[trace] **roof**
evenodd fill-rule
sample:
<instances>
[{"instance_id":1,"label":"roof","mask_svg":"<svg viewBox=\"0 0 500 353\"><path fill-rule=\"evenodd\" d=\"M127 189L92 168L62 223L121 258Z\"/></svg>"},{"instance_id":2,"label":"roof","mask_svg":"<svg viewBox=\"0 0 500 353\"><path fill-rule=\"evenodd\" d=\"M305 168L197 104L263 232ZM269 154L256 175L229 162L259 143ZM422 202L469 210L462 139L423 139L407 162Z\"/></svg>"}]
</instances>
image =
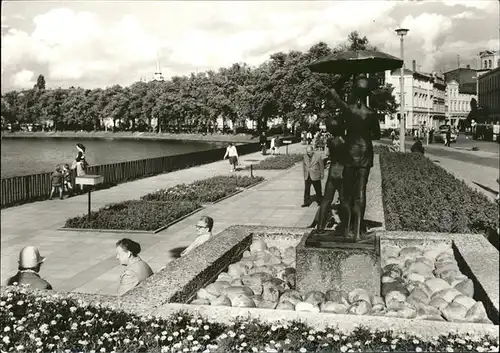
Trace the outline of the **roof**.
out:
<instances>
[{"instance_id":1,"label":"roof","mask_svg":"<svg viewBox=\"0 0 500 353\"><path fill-rule=\"evenodd\" d=\"M468 94L477 94L477 90L476 92L477 87L476 83L464 83L459 86L459 93Z\"/></svg>"},{"instance_id":2,"label":"roof","mask_svg":"<svg viewBox=\"0 0 500 353\"><path fill-rule=\"evenodd\" d=\"M499 75L500 73L500 66L496 68L484 73L479 76L479 80L481 81L483 79L492 75Z\"/></svg>"},{"instance_id":3,"label":"roof","mask_svg":"<svg viewBox=\"0 0 500 353\"><path fill-rule=\"evenodd\" d=\"M449 73L462 72L474 72L478 71L476 69L468 68L458 68L456 69L445 72L444 71L444 75L451 74Z\"/></svg>"},{"instance_id":4,"label":"roof","mask_svg":"<svg viewBox=\"0 0 500 353\"><path fill-rule=\"evenodd\" d=\"M486 50L479 53L479 55L480 57L493 55L498 54L500 53L500 51L490 50Z\"/></svg>"}]
</instances>

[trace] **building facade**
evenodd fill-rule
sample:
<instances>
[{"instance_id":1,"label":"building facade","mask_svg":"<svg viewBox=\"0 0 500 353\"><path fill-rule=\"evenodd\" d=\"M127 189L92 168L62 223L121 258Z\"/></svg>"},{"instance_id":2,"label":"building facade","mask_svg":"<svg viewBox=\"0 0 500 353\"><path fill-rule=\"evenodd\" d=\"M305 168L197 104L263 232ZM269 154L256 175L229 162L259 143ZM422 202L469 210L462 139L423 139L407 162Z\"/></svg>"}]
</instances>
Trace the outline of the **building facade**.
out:
<instances>
[{"instance_id":1,"label":"building facade","mask_svg":"<svg viewBox=\"0 0 500 353\"><path fill-rule=\"evenodd\" d=\"M472 87L477 85L477 70L471 69L469 65L465 68L459 68L444 73L444 78L446 82L451 82L452 80L456 81L459 85L463 86L463 85Z\"/></svg>"},{"instance_id":2,"label":"building facade","mask_svg":"<svg viewBox=\"0 0 500 353\"><path fill-rule=\"evenodd\" d=\"M440 124L440 122L444 121L446 117L447 108L448 108L446 101L446 83L443 76L438 75L437 73L433 73L433 106L432 127L437 128Z\"/></svg>"},{"instance_id":3,"label":"building facade","mask_svg":"<svg viewBox=\"0 0 500 353\"><path fill-rule=\"evenodd\" d=\"M499 65L500 59L500 51L488 50L479 53L480 63L480 68L484 70L485 69L492 70L497 68L500 64Z\"/></svg>"},{"instance_id":4,"label":"building facade","mask_svg":"<svg viewBox=\"0 0 500 353\"><path fill-rule=\"evenodd\" d=\"M486 73L479 76L479 89L478 102L480 107L483 108L488 115L488 120L493 123L500 120L500 67L498 67Z\"/></svg>"},{"instance_id":5,"label":"building facade","mask_svg":"<svg viewBox=\"0 0 500 353\"><path fill-rule=\"evenodd\" d=\"M420 128L422 125L430 127L435 127L439 126L439 121L445 118L445 82L443 78L436 75L419 72L415 71L416 65L413 61L413 70L404 69L404 82L406 129ZM389 83L394 86L394 94L398 105L401 101L400 92L400 69L391 71L387 70L385 74L385 82ZM391 128L395 129L400 127L399 118L399 112L393 116L385 116L384 122L380 127L387 129Z\"/></svg>"},{"instance_id":6,"label":"building facade","mask_svg":"<svg viewBox=\"0 0 500 353\"><path fill-rule=\"evenodd\" d=\"M475 89L471 90L466 89L467 86L460 85L456 80L452 79L451 81L447 82L446 87L445 99L447 107L446 118L450 125L457 127L460 120L466 119L471 109L470 104L472 98L477 99L477 95L474 93Z\"/></svg>"}]
</instances>

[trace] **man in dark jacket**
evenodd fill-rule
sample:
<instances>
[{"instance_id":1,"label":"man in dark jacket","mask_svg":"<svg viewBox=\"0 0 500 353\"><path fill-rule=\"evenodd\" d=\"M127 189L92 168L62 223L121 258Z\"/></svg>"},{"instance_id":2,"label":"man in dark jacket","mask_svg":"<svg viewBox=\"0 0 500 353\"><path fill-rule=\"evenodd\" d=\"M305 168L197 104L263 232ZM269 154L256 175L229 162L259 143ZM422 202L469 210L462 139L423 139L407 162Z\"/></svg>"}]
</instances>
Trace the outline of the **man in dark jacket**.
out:
<instances>
[{"instance_id":1,"label":"man in dark jacket","mask_svg":"<svg viewBox=\"0 0 500 353\"><path fill-rule=\"evenodd\" d=\"M416 142L412 145L411 150L412 153L419 153L424 154L425 152L422 142L420 138L417 138Z\"/></svg>"},{"instance_id":2,"label":"man in dark jacket","mask_svg":"<svg viewBox=\"0 0 500 353\"><path fill-rule=\"evenodd\" d=\"M18 268L19 270L17 274L8 280L7 285L13 285L16 283L19 285L28 285L34 289L51 290L52 286L46 281L40 277L39 273L41 266L45 259L44 257L40 256L39 250L32 246L26 246L21 251L19 255L19 264Z\"/></svg>"},{"instance_id":3,"label":"man in dark jacket","mask_svg":"<svg viewBox=\"0 0 500 353\"><path fill-rule=\"evenodd\" d=\"M305 184L304 197L304 204L300 207L307 207L311 204L310 195L310 189L312 184L314 188L316 195L316 201L319 207L322 197L321 185L321 181L324 176L324 166L322 157L318 154L314 153L313 147L309 145L303 159L303 172Z\"/></svg>"},{"instance_id":4,"label":"man in dark jacket","mask_svg":"<svg viewBox=\"0 0 500 353\"><path fill-rule=\"evenodd\" d=\"M265 133L266 132L262 132L260 136L259 141L261 146L262 154L265 155L267 154L267 137Z\"/></svg>"}]
</instances>

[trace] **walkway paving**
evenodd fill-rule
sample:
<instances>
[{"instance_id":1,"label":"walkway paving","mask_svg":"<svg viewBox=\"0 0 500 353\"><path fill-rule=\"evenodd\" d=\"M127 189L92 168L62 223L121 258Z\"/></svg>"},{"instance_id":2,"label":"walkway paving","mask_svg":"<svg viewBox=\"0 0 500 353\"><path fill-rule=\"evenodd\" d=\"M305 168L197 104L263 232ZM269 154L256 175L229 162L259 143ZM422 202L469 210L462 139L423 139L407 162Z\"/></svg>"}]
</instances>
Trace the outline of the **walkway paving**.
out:
<instances>
[{"instance_id":1,"label":"walkway paving","mask_svg":"<svg viewBox=\"0 0 500 353\"><path fill-rule=\"evenodd\" d=\"M254 174L264 176L267 181L219 203L212 205L165 230L154 235L114 233L58 231L68 218L87 212L87 196L83 195L64 200L42 201L1 210L1 277L2 283L17 271L17 256L21 248L27 245L38 246L42 255L47 257L41 273L57 290L110 294L115 294L118 277L122 270L115 258L115 242L124 236L140 242L143 250L140 256L150 264L155 272L176 257L176 249L188 246L196 237L194 226L201 215L209 215L215 219L214 234L234 224L245 224L306 227L312 222L317 206L312 205L308 208L301 208L303 193L303 182L301 178L301 166L297 165L291 169L283 171L255 171ZM96 210L107 204L132 199L137 199L148 192L217 175L229 175L229 165L227 160L130 182L105 190L97 191L92 194L92 209ZM242 164L246 165L257 162L264 158L259 152L240 157ZM289 146L289 153L304 152L304 146L298 144ZM250 171L241 171L237 174L248 175Z\"/></svg>"},{"instance_id":2,"label":"walkway paving","mask_svg":"<svg viewBox=\"0 0 500 353\"><path fill-rule=\"evenodd\" d=\"M265 176L266 182L206 208L165 230L156 234L136 234L58 231L64 224L66 219L87 212L87 196L83 195L68 199L37 202L1 210L1 283L17 271L17 256L21 248L27 245L36 245L47 259L42 269L42 274L57 290L107 294L116 294L117 279L122 271L115 257L115 242L124 236L140 242L143 250L140 256L150 264L155 272L175 258L179 248L187 247L196 237L194 226L201 215L210 215L215 221L213 232L217 233L230 226L236 224L307 227L313 220L317 207L301 208L303 189L301 165L282 171L255 171L254 175ZM96 210L107 204L138 198L148 192L217 175L230 175L228 161L219 161L210 164L173 172L118 185L110 189L93 192L92 209ZM368 200L367 219L378 220L381 207L376 200ZM259 152L240 157L243 165L257 163L264 158ZM304 146L297 144L289 146L290 153L304 152ZM369 183L381 183L374 170L371 174ZM241 171L237 173L248 175L249 171ZM380 201L380 195L375 197Z\"/></svg>"}]
</instances>

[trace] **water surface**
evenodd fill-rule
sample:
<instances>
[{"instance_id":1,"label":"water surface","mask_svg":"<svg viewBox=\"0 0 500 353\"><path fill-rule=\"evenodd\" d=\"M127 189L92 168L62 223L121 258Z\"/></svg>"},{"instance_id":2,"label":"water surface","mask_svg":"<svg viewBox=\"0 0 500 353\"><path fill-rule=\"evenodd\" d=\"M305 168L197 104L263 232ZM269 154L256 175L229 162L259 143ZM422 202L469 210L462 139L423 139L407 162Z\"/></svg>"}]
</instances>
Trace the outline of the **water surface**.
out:
<instances>
[{"instance_id":1,"label":"water surface","mask_svg":"<svg viewBox=\"0 0 500 353\"><path fill-rule=\"evenodd\" d=\"M1 178L48 172L52 171L56 164L71 164L78 152L75 145L82 142L86 147L86 157L89 165L97 165L134 160L174 155L223 147L225 143L213 142L208 142L168 140L93 138L80 138L76 139L66 138L5 138L1 140Z\"/></svg>"}]
</instances>

